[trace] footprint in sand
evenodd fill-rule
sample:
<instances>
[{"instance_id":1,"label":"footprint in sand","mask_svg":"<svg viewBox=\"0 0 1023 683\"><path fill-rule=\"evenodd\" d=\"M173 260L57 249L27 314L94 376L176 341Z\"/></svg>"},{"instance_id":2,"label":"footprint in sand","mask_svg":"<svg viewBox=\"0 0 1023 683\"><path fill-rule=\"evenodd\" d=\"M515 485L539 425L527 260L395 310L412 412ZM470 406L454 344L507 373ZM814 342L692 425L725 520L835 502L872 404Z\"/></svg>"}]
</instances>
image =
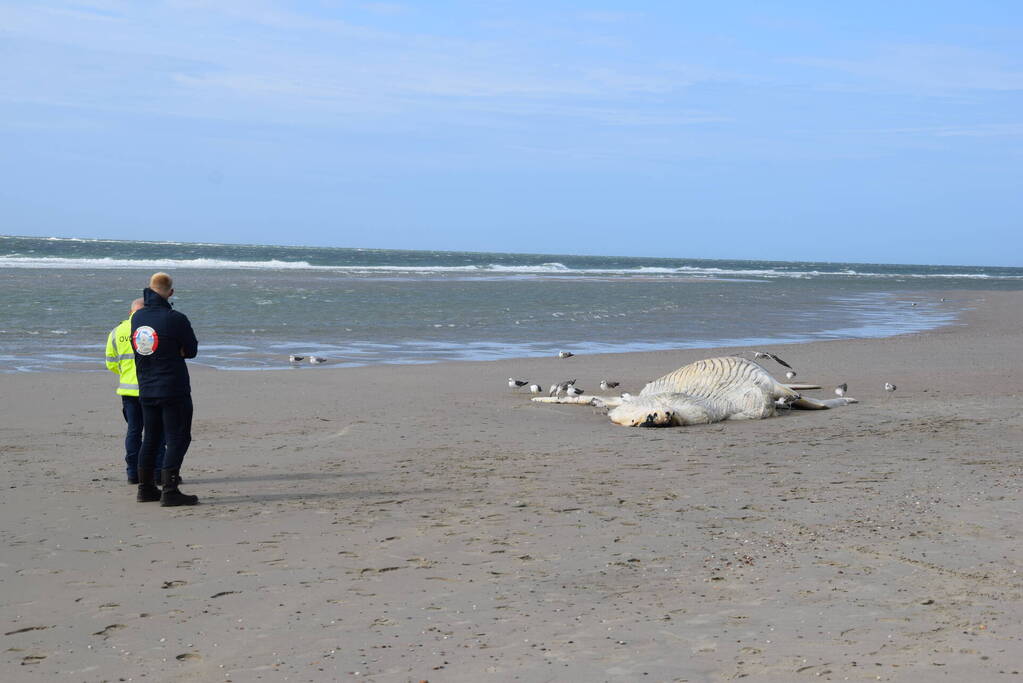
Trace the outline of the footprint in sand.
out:
<instances>
[{"instance_id":1,"label":"footprint in sand","mask_svg":"<svg viewBox=\"0 0 1023 683\"><path fill-rule=\"evenodd\" d=\"M202 656L197 653L183 653L176 656L176 659L180 661L198 661L202 660Z\"/></svg>"},{"instance_id":2,"label":"footprint in sand","mask_svg":"<svg viewBox=\"0 0 1023 683\"><path fill-rule=\"evenodd\" d=\"M171 580L169 581L165 581L162 586L163 589L167 589L182 586L187 584L187 582L182 580Z\"/></svg>"},{"instance_id":3,"label":"footprint in sand","mask_svg":"<svg viewBox=\"0 0 1023 683\"><path fill-rule=\"evenodd\" d=\"M4 633L5 636L15 635L16 634L38 630L44 630L52 627L50 626L29 626L18 629Z\"/></svg>"},{"instance_id":4,"label":"footprint in sand","mask_svg":"<svg viewBox=\"0 0 1023 683\"><path fill-rule=\"evenodd\" d=\"M46 655L30 655L23 657L20 665L25 665L36 664L42 661L46 658Z\"/></svg>"},{"instance_id":5,"label":"footprint in sand","mask_svg":"<svg viewBox=\"0 0 1023 683\"><path fill-rule=\"evenodd\" d=\"M112 624L107 626L103 629L99 631L92 634L92 635L108 637L112 632L122 629L127 628L124 624Z\"/></svg>"}]
</instances>

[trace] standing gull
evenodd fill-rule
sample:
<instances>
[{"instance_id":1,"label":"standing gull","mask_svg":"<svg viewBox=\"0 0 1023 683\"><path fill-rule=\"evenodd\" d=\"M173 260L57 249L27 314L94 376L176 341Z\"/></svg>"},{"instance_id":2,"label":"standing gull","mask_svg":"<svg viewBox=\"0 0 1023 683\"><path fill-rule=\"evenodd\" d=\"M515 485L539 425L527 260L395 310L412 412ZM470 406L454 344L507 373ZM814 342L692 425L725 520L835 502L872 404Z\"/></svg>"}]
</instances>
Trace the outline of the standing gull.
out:
<instances>
[{"instance_id":1,"label":"standing gull","mask_svg":"<svg viewBox=\"0 0 1023 683\"><path fill-rule=\"evenodd\" d=\"M602 391L608 391L615 388L619 386L620 383L616 381L610 381L606 379L602 379L600 383L600 387Z\"/></svg>"},{"instance_id":2,"label":"standing gull","mask_svg":"<svg viewBox=\"0 0 1023 683\"><path fill-rule=\"evenodd\" d=\"M574 379L560 382L551 386L549 396L560 396L568 391L569 387L575 384L576 380Z\"/></svg>"},{"instance_id":3,"label":"standing gull","mask_svg":"<svg viewBox=\"0 0 1023 683\"><path fill-rule=\"evenodd\" d=\"M563 359L571 357L575 355L575 354L569 351L559 351L557 357Z\"/></svg>"},{"instance_id":4,"label":"standing gull","mask_svg":"<svg viewBox=\"0 0 1023 683\"><path fill-rule=\"evenodd\" d=\"M289 362L293 363L297 363L302 361L306 358L303 356L301 356L293 354L289 356Z\"/></svg>"},{"instance_id":5,"label":"standing gull","mask_svg":"<svg viewBox=\"0 0 1023 683\"><path fill-rule=\"evenodd\" d=\"M325 363L327 359L322 357L314 356L309 356L309 363L314 365L321 364Z\"/></svg>"},{"instance_id":6,"label":"standing gull","mask_svg":"<svg viewBox=\"0 0 1023 683\"><path fill-rule=\"evenodd\" d=\"M786 379L791 380L796 377L797 373L792 370L790 370L785 373Z\"/></svg>"},{"instance_id":7,"label":"standing gull","mask_svg":"<svg viewBox=\"0 0 1023 683\"><path fill-rule=\"evenodd\" d=\"M893 383L887 382L886 382L884 386L884 390L890 394L894 392L897 388Z\"/></svg>"},{"instance_id":8,"label":"standing gull","mask_svg":"<svg viewBox=\"0 0 1023 683\"><path fill-rule=\"evenodd\" d=\"M539 384L535 384L535 383L530 385L529 389L532 394L537 394L542 392L542 388Z\"/></svg>"},{"instance_id":9,"label":"standing gull","mask_svg":"<svg viewBox=\"0 0 1023 683\"><path fill-rule=\"evenodd\" d=\"M842 397L844 396L848 388L847 383L843 383L836 386L834 392L837 396Z\"/></svg>"},{"instance_id":10,"label":"standing gull","mask_svg":"<svg viewBox=\"0 0 1023 683\"><path fill-rule=\"evenodd\" d=\"M580 396L584 393L584 389L576 387L574 383L566 386L566 391L567 395L574 397Z\"/></svg>"},{"instance_id":11,"label":"standing gull","mask_svg":"<svg viewBox=\"0 0 1023 683\"><path fill-rule=\"evenodd\" d=\"M509 388L517 389L528 384L529 384L529 380L520 380L512 378L508 378L508 384Z\"/></svg>"}]
</instances>

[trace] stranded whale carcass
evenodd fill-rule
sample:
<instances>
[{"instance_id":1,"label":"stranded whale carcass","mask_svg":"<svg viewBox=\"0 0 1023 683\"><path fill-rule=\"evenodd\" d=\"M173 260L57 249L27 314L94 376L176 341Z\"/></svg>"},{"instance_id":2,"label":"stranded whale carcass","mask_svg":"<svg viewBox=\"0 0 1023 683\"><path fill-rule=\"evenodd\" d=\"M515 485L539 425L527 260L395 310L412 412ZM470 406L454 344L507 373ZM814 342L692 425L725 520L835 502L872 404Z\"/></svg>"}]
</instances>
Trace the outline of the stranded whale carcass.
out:
<instances>
[{"instance_id":1,"label":"stranded whale carcass","mask_svg":"<svg viewBox=\"0 0 1023 683\"><path fill-rule=\"evenodd\" d=\"M820 400L803 397L796 390L777 381L759 363L737 356L729 356L698 361L685 366L646 385L638 396L614 397L583 396L560 398L533 398L538 402L569 403L584 403L608 408L608 417L616 424L627 426L676 426L742 419L760 419L775 415L778 404L801 409L826 409L858 402L851 398Z\"/></svg>"}]
</instances>

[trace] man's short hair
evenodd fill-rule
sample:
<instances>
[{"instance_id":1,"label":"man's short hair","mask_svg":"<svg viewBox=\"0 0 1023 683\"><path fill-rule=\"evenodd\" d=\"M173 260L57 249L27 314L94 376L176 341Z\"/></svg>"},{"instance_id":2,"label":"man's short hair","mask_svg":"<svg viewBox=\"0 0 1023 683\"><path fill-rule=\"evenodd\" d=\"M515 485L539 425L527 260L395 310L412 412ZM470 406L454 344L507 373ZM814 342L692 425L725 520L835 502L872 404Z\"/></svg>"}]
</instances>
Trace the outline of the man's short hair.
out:
<instances>
[{"instance_id":1,"label":"man's short hair","mask_svg":"<svg viewBox=\"0 0 1023 683\"><path fill-rule=\"evenodd\" d=\"M170 276L163 272L157 272L151 276L149 286L149 288L166 298L170 293L173 287L173 282Z\"/></svg>"},{"instance_id":2,"label":"man's short hair","mask_svg":"<svg viewBox=\"0 0 1023 683\"><path fill-rule=\"evenodd\" d=\"M140 298L136 298L138 299L133 300L130 306L130 314L131 314L144 307L144 299Z\"/></svg>"}]
</instances>

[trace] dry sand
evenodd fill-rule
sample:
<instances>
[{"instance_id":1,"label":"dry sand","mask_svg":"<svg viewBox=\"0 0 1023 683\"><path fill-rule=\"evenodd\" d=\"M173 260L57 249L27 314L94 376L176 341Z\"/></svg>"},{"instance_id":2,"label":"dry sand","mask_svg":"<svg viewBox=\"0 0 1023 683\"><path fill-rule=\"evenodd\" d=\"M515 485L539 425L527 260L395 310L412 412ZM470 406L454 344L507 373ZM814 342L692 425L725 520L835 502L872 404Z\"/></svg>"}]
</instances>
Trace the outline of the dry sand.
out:
<instances>
[{"instance_id":1,"label":"dry sand","mask_svg":"<svg viewBox=\"0 0 1023 683\"><path fill-rule=\"evenodd\" d=\"M505 386L509 375L550 383L573 377L590 390L606 375L629 390L714 350L352 369L311 368L253 373L193 369L196 420L182 490L200 495L200 507L169 509L137 502L123 478L123 424L111 374L1 375L3 492L0 501L0 680L292 681L602 681L1019 680L1023 665L1023 578L1020 574L1023 294L949 293L972 309L957 326L889 339L770 347L800 369L799 380L848 385L860 404L830 411L795 412L769 420L656 430L619 428L589 407L535 404ZM887 379L900 387L891 397L881 389Z\"/></svg>"}]
</instances>

